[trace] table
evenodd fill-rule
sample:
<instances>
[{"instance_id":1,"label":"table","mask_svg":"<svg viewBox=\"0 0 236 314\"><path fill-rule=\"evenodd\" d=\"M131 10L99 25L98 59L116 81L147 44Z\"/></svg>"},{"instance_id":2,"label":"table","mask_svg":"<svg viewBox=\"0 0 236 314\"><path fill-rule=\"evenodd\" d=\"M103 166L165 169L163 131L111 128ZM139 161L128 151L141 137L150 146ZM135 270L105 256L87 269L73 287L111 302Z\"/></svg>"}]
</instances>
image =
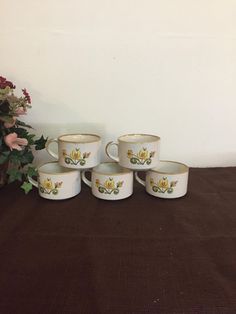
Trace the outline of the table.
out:
<instances>
[{"instance_id":1,"label":"table","mask_svg":"<svg viewBox=\"0 0 236 314\"><path fill-rule=\"evenodd\" d=\"M0 313L26 313L40 314L55 313L59 314L72 313L92 314L101 313L124 314L129 313L192 313L197 314L236 313L236 168L222 168L190 169L189 192L184 198L173 200L158 199L147 194L141 185L135 184L133 196L128 199L119 201L105 201L94 198L89 188L83 184L81 194L71 200L51 201L40 198L36 189L26 196L14 183L0 190Z\"/></svg>"}]
</instances>

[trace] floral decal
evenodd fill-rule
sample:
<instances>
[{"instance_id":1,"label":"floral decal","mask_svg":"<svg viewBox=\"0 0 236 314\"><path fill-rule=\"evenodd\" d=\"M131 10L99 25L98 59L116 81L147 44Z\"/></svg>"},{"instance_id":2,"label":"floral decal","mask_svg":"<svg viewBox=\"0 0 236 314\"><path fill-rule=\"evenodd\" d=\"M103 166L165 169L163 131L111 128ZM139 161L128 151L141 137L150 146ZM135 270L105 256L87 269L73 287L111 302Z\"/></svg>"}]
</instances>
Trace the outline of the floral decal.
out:
<instances>
[{"instance_id":1,"label":"floral decal","mask_svg":"<svg viewBox=\"0 0 236 314\"><path fill-rule=\"evenodd\" d=\"M156 183L154 182L153 178L150 178L150 184L152 188L153 191L156 192L162 193L166 193L166 192L170 194L173 193L174 189L174 188L177 184L178 181L171 181L170 184L167 178L168 177L164 177L161 179Z\"/></svg>"},{"instance_id":2,"label":"floral decal","mask_svg":"<svg viewBox=\"0 0 236 314\"><path fill-rule=\"evenodd\" d=\"M115 183L113 178L109 178L103 183L101 183L99 179L96 179L95 183L97 188L100 193L109 194L115 193L113 194L117 195L119 193L119 189L123 186L124 181L119 181L116 183Z\"/></svg>"},{"instance_id":3,"label":"floral decal","mask_svg":"<svg viewBox=\"0 0 236 314\"><path fill-rule=\"evenodd\" d=\"M150 152L148 152L147 148L143 148L136 154L132 151L134 150L128 150L127 155L127 156L132 164L143 165L145 164L150 165L152 161L152 159L150 158L154 157L155 153L154 151Z\"/></svg>"},{"instance_id":4,"label":"floral decal","mask_svg":"<svg viewBox=\"0 0 236 314\"><path fill-rule=\"evenodd\" d=\"M60 189L61 187L63 183L64 182L59 182L53 183L51 179L49 178L47 178L47 179L42 182L44 183L39 183L39 188L41 193L50 194L52 193L53 195L57 195L59 191L59 187Z\"/></svg>"},{"instance_id":5,"label":"floral decal","mask_svg":"<svg viewBox=\"0 0 236 314\"><path fill-rule=\"evenodd\" d=\"M80 150L80 148L75 148L77 149L74 149L68 154L66 150L67 149L63 149L63 154L64 160L66 164L70 164L74 165L81 164L79 165L84 166L86 163L86 159L90 156L91 152L85 152L82 154Z\"/></svg>"}]
</instances>

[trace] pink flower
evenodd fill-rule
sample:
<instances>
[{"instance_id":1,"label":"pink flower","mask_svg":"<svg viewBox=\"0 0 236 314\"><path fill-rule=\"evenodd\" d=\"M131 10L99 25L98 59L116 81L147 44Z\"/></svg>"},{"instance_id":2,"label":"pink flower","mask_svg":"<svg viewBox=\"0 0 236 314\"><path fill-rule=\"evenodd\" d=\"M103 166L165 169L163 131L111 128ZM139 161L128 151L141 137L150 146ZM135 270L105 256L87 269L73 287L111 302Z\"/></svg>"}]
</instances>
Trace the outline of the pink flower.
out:
<instances>
[{"instance_id":1,"label":"pink flower","mask_svg":"<svg viewBox=\"0 0 236 314\"><path fill-rule=\"evenodd\" d=\"M23 138L18 138L17 134L15 133L11 133L4 137L5 144L11 149L9 150L11 150L15 149L19 151L23 150L21 146L26 146L28 143L27 139Z\"/></svg>"},{"instance_id":2,"label":"pink flower","mask_svg":"<svg viewBox=\"0 0 236 314\"><path fill-rule=\"evenodd\" d=\"M26 89L22 89L23 95L24 93L25 98L30 105L31 103L31 98L29 94Z\"/></svg>"},{"instance_id":3,"label":"pink flower","mask_svg":"<svg viewBox=\"0 0 236 314\"><path fill-rule=\"evenodd\" d=\"M26 109L21 106L22 107L17 108L15 112L15 113L17 116L21 115L25 115L26 113Z\"/></svg>"},{"instance_id":4,"label":"pink flower","mask_svg":"<svg viewBox=\"0 0 236 314\"><path fill-rule=\"evenodd\" d=\"M0 77L0 87L1 89L5 89L7 86L11 88L11 89L15 89L15 85L11 82L6 80L7 79L1 76Z\"/></svg>"},{"instance_id":5,"label":"pink flower","mask_svg":"<svg viewBox=\"0 0 236 314\"><path fill-rule=\"evenodd\" d=\"M10 128L14 126L16 121L16 117L11 118L14 120L11 122L5 122L4 125L5 128Z\"/></svg>"}]
</instances>

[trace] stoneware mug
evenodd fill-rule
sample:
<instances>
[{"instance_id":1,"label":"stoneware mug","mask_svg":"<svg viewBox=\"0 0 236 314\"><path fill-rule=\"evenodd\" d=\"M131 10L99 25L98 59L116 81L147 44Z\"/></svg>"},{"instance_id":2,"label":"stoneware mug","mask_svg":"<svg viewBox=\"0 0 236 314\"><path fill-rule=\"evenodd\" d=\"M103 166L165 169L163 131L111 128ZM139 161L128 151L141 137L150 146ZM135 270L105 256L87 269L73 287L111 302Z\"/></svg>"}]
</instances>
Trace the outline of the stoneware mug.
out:
<instances>
[{"instance_id":1,"label":"stoneware mug","mask_svg":"<svg viewBox=\"0 0 236 314\"><path fill-rule=\"evenodd\" d=\"M145 170L150 169L154 167L158 164L159 159L160 143L160 137L155 135L141 134L129 134L118 137L118 143L114 142L109 142L106 146L106 154L112 159L116 161L123 167L136 170ZM114 156L110 151L110 147L114 145L118 147L118 157Z\"/></svg>"},{"instance_id":2,"label":"stoneware mug","mask_svg":"<svg viewBox=\"0 0 236 314\"><path fill-rule=\"evenodd\" d=\"M100 163L100 156L101 140L100 136L92 134L66 134L60 136L56 139L51 139L47 141L46 145L46 149L49 154L58 160L59 164L64 167L77 169L92 168ZM58 154L54 153L49 146L54 142L58 143Z\"/></svg>"},{"instance_id":3,"label":"stoneware mug","mask_svg":"<svg viewBox=\"0 0 236 314\"><path fill-rule=\"evenodd\" d=\"M147 171L145 181L139 178L137 171L135 173L135 177L137 181L141 184L146 187L147 193L160 198L170 199L177 198L184 196L187 192L188 179L189 169L186 165L178 162L170 161L160 161L157 167Z\"/></svg>"},{"instance_id":4,"label":"stoneware mug","mask_svg":"<svg viewBox=\"0 0 236 314\"><path fill-rule=\"evenodd\" d=\"M58 162L48 162L38 167L38 180L36 181L29 177L29 180L34 186L38 188L39 194L41 197L52 200L61 200L73 197L80 193L81 189L81 178L80 171L71 169L65 168L59 165Z\"/></svg>"},{"instance_id":5,"label":"stoneware mug","mask_svg":"<svg viewBox=\"0 0 236 314\"><path fill-rule=\"evenodd\" d=\"M117 163L113 162L104 162L97 166L91 170L91 182L85 177L86 170L82 172L82 179L88 186L92 188L92 193L95 197L106 200L118 200L126 198L132 195L133 191L133 173L131 170L123 168Z\"/></svg>"}]
</instances>

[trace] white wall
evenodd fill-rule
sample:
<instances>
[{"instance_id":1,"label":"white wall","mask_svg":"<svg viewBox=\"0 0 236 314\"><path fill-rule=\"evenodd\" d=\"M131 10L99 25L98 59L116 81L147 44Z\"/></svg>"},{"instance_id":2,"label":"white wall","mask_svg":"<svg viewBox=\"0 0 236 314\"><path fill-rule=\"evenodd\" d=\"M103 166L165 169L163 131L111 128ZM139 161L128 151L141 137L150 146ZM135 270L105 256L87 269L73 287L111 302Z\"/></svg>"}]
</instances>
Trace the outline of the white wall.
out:
<instances>
[{"instance_id":1,"label":"white wall","mask_svg":"<svg viewBox=\"0 0 236 314\"><path fill-rule=\"evenodd\" d=\"M33 100L33 107L26 120L36 127L38 131L52 136L71 131L85 131L96 132L102 135L105 142L128 132L152 133L162 136L161 157L185 162L192 166L236 165L236 128L235 123L236 109L236 0L81 0L2 0L1 4L0 17L0 74L14 81L18 87L26 87L31 93Z\"/></svg>"}]
</instances>

